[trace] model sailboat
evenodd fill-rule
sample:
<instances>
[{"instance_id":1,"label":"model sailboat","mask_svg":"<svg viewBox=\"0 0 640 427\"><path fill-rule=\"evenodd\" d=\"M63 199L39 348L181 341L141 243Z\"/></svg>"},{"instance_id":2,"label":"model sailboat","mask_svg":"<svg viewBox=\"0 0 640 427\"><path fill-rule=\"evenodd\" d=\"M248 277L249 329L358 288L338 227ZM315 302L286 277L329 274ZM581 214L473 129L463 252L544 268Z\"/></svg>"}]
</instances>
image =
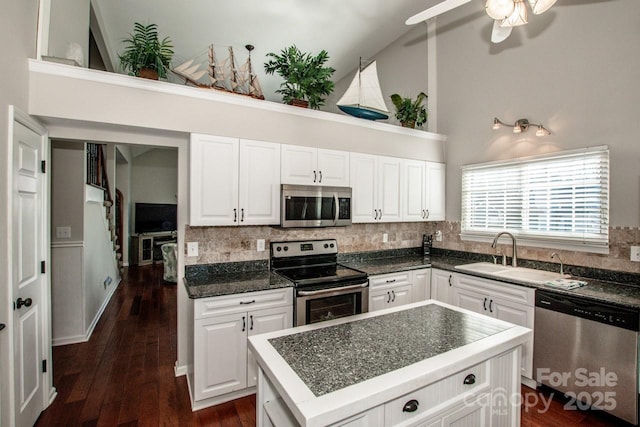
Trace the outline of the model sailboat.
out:
<instances>
[{"instance_id":1,"label":"model sailboat","mask_svg":"<svg viewBox=\"0 0 640 427\"><path fill-rule=\"evenodd\" d=\"M388 119L388 111L382 95L378 79L376 62L374 61L364 68L360 65L350 85L345 93L336 104L340 110L350 115L361 118L372 120Z\"/></svg>"},{"instance_id":2,"label":"model sailboat","mask_svg":"<svg viewBox=\"0 0 640 427\"><path fill-rule=\"evenodd\" d=\"M219 60L214 49L214 45L210 45L207 54L207 60L201 60L191 59L173 68L172 71L185 80L185 84L191 84L198 87L216 89L232 93L247 95L257 99L264 99L264 97L258 78L255 74L251 64L251 51L255 48L251 45L244 46L249 52L248 57L245 63L239 67L236 64L236 57L232 47L228 47L229 54L226 58ZM207 83L202 83L202 79L207 73L209 78Z\"/></svg>"}]
</instances>

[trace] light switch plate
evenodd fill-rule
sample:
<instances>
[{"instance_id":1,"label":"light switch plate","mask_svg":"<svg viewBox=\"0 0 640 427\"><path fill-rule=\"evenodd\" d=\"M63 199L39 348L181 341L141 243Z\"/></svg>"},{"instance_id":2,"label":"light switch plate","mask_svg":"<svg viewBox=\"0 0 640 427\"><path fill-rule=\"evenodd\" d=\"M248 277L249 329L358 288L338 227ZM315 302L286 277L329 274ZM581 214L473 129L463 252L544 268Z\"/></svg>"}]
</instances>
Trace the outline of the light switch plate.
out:
<instances>
[{"instance_id":1,"label":"light switch plate","mask_svg":"<svg viewBox=\"0 0 640 427\"><path fill-rule=\"evenodd\" d=\"M67 226L59 226L61 227L56 227L56 238L67 238L67 239L71 238L71 227Z\"/></svg>"},{"instance_id":2,"label":"light switch plate","mask_svg":"<svg viewBox=\"0 0 640 427\"><path fill-rule=\"evenodd\" d=\"M257 239L257 251L261 252L264 251L265 251L265 239Z\"/></svg>"},{"instance_id":3,"label":"light switch plate","mask_svg":"<svg viewBox=\"0 0 640 427\"><path fill-rule=\"evenodd\" d=\"M640 262L640 246L631 246L630 249L630 260L634 262Z\"/></svg>"},{"instance_id":4,"label":"light switch plate","mask_svg":"<svg viewBox=\"0 0 640 427\"><path fill-rule=\"evenodd\" d=\"M187 242L187 256L190 257L194 257L198 256L198 242Z\"/></svg>"},{"instance_id":5,"label":"light switch plate","mask_svg":"<svg viewBox=\"0 0 640 427\"><path fill-rule=\"evenodd\" d=\"M388 241L388 233L383 233L383 235L382 239L383 243L387 243Z\"/></svg>"}]
</instances>

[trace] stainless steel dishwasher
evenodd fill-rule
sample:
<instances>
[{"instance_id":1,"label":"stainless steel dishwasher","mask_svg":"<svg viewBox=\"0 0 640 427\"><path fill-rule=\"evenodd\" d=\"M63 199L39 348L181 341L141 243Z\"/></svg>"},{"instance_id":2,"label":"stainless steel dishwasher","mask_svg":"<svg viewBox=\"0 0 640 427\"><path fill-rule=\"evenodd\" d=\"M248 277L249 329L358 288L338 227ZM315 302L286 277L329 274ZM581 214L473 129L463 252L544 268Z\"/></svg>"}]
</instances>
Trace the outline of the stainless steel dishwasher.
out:
<instances>
[{"instance_id":1,"label":"stainless steel dishwasher","mask_svg":"<svg viewBox=\"0 0 640 427\"><path fill-rule=\"evenodd\" d=\"M534 335L534 376L537 382L564 393L569 399L564 409L595 407L633 424L638 425L638 345L639 311L620 307L583 298L538 290L536 296Z\"/></svg>"}]
</instances>

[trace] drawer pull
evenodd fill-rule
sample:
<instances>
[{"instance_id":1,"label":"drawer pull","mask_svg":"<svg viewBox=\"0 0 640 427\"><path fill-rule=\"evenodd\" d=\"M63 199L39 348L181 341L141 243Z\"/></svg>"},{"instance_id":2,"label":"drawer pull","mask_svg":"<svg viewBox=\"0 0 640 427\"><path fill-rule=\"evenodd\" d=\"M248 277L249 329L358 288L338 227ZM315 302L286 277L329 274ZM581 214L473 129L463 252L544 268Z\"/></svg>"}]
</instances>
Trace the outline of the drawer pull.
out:
<instances>
[{"instance_id":1,"label":"drawer pull","mask_svg":"<svg viewBox=\"0 0 640 427\"><path fill-rule=\"evenodd\" d=\"M386 280L386 283L392 283L396 282L396 279L392 279L390 280Z\"/></svg>"},{"instance_id":2,"label":"drawer pull","mask_svg":"<svg viewBox=\"0 0 640 427\"><path fill-rule=\"evenodd\" d=\"M244 302L246 301L241 301L240 304L243 305L247 305L252 304L256 302L255 300L250 300L252 301Z\"/></svg>"},{"instance_id":3,"label":"drawer pull","mask_svg":"<svg viewBox=\"0 0 640 427\"><path fill-rule=\"evenodd\" d=\"M403 411L404 412L414 412L418 409L419 403L417 400L413 399L404 404Z\"/></svg>"},{"instance_id":4,"label":"drawer pull","mask_svg":"<svg viewBox=\"0 0 640 427\"><path fill-rule=\"evenodd\" d=\"M466 376L463 382L464 385L471 385L475 384L476 380L476 378L474 374L470 374Z\"/></svg>"},{"instance_id":5,"label":"drawer pull","mask_svg":"<svg viewBox=\"0 0 640 427\"><path fill-rule=\"evenodd\" d=\"M486 311L487 310L486 305L487 299L486 297L484 298L483 307L484 311Z\"/></svg>"}]
</instances>

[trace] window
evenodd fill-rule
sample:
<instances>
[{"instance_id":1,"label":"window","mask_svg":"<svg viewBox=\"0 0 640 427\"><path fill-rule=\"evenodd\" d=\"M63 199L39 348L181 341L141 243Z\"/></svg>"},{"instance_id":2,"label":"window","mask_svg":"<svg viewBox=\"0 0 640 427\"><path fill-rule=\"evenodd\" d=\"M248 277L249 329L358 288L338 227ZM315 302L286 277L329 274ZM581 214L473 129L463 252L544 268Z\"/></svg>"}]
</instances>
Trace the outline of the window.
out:
<instances>
[{"instance_id":1,"label":"window","mask_svg":"<svg viewBox=\"0 0 640 427\"><path fill-rule=\"evenodd\" d=\"M609 197L609 152L607 146L561 152L529 158L462 166L462 239L485 241L493 238L497 232L505 230L512 232L525 245L608 253Z\"/></svg>"}]
</instances>

